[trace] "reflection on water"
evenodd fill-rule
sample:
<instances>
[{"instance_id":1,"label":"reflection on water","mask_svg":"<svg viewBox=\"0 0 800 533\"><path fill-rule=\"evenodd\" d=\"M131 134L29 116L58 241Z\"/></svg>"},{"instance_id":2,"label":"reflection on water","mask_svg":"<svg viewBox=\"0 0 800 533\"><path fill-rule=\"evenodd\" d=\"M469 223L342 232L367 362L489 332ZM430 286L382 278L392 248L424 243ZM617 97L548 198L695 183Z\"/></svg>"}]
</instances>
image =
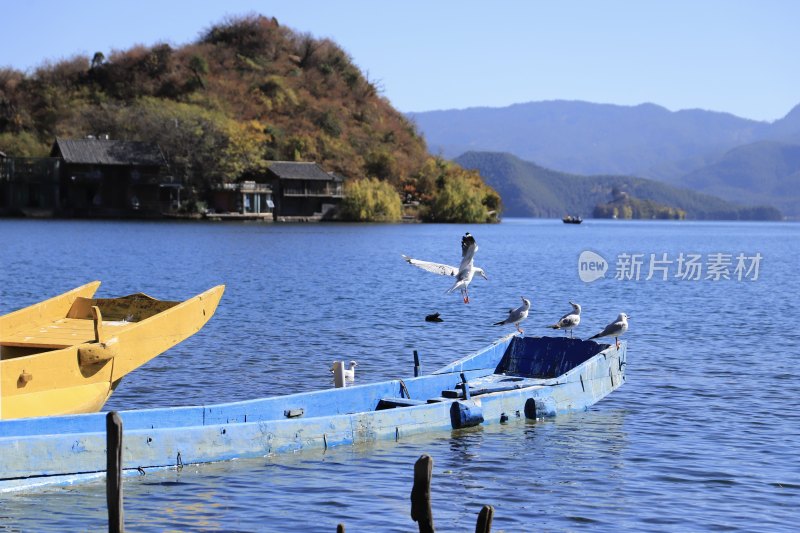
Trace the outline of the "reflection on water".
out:
<instances>
[{"instance_id":1,"label":"reflection on water","mask_svg":"<svg viewBox=\"0 0 800 533\"><path fill-rule=\"evenodd\" d=\"M163 299L181 300L222 282L228 286L217 313L200 332L128 376L106 406L111 409L217 402L330 387L331 360L358 360L357 383L413 375L413 350L418 350L425 373L483 346L508 331L492 325L523 295L534 301L526 333L553 334L544 327L560 317L569 299L583 305L583 321L575 333L585 339L623 311L631 316L626 385L587 412L537 422L515 419L503 424L409 437L403 440L157 471L125 478L125 518L130 531L334 531L338 522L352 531L414 531L409 502L414 463L423 452L433 456L432 506L439 531L472 531L481 506L495 505L494 530L691 531L793 531L800 494L800 462L789 460L800 452L800 415L788 407L800 393L797 366L800 280L794 267L800 246L799 226L787 224L585 222L576 227L556 221L509 221L496 226L422 225L294 225L23 221L1 220L0 312L7 312L97 278L104 282L97 296L115 296L141 291ZM764 258L758 282L601 281L582 284L577 275L577 257L587 248L610 258L620 253L761 253ZM0 530L44 531L101 530L106 527L105 484L93 483L0 496ZM446 262L459 252L459 238L466 230L476 236L490 281L475 280L467 306L455 295L444 295L448 281L407 266L400 253ZM423 321L432 312L441 312L442 324Z\"/></svg>"}]
</instances>

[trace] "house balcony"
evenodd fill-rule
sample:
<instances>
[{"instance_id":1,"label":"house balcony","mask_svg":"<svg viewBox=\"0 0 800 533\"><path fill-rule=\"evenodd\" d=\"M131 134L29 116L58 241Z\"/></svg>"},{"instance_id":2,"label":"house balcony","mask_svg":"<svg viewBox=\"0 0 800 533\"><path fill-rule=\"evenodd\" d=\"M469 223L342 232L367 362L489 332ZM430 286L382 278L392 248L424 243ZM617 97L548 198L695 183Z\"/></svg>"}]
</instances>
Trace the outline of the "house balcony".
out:
<instances>
[{"instance_id":1,"label":"house balcony","mask_svg":"<svg viewBox=\"0 0 800 533\"><path fill-rule=\"evenodd\" d=\"M223 183L219 188L230 191L237 191L243 193L271 193L272 189L270 185L265 183L257 183L253 181L246 181L238 183Z\"/></svg>"}]
</instances>

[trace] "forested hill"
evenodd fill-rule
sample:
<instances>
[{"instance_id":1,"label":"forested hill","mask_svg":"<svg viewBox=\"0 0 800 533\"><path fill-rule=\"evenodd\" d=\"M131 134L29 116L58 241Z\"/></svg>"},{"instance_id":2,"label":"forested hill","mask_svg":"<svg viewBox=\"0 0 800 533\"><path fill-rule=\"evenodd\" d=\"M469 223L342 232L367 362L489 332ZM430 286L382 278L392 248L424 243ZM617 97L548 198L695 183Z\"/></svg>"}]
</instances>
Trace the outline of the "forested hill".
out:
<instances>
[{"instance_id":1,"label":"forested hill","mask_svg":"<svg viewBox=\"0 0 800 533\"><path fill-rule=\"evenodd\" d=\"M634 201L647 201L683 211L688 219L729 220L781 220L781 213L773 207L745 207L733 204L716 197L646 179L628 176L585 176L554 171L520 159L510 154L491 152L467 152L455 160L465 168L478 170L488 183L498 191L505 200L505 215L520 217L561 217L567 214L575 216L589 217L597 213L595 209L623 195Z\"/></svg>"},{"instance_id":2,"label":"forested hill","mask_svg":"<svg viewBox=\"0 0 800 533\"><path fill-rule=\"evenodd\" d=\"M390 184L407 201L420 201L420 217L439 220L489 220L499 212L499 196L475 173L429 155L425 142L412 123L395 110L338 44L281 26L273 17L252 16L229 19L204 31L196 42L178 47L162 44L113 52L107 57L102 53L45 64L31 74L0 68L0 150L11 156L46 156L56 136L71 138L108 134L113 139L157 141L161 147L172 174L194 189L205 190L222 180L257 179L272 160L315 161L350 181L373 177Z\"/></svg>"}]
</instances>

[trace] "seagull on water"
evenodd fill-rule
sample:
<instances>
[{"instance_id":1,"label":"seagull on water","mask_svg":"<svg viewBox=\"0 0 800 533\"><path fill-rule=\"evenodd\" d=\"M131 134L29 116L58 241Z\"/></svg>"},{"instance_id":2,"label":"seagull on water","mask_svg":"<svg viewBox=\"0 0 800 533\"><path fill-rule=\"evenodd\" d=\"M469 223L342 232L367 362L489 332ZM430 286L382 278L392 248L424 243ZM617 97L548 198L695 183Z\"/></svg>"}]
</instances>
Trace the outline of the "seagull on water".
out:
<instances>
[{"instance_id":1,"label":"seagull on water","mask_svg":"<svg viewBox=\"0 0 800 533\"><path fill-rule=\"evenodd\" d=\"M528 317L528 313L531 305L531 301L523 297L521 297L523 305L515 309L509 310L508 316L505 320L494 323L493 325L497 325L514 324L520 333L524 333L519 324Z\"/></svg>"},{"instance_id":2,"label":"seagull on water","mask_svg":"<svg viewBox=\"0 0 800 533\"><path fill-rule=\"evenodd\" d=\"M570 337L572 337L573 331L572 330L579 325L580 321L581 306L572 302L569 302L573 309L572 311L561 317L557 323L547 326L548 327L554 329L564 329L566 334L568 329L570 333Z\"/></svg>"},{"instance_id":3,"label":"seagull on water","mask_svg":"<svg viewBox=\"0 0 800 533\"><path fill-rule=\"evenodd\" d=\"M440 313L437 312L432 314L426 315L425 320L425 321L430 322L443 322L443 320L440 316Z\"/></svg>"},{"instance_id":4,"label":"seagull on water","mask_svg":"<svg viewBox=\"0 0 800 533\"><path fill-rule=\"evenodd\" d=\"M624 313L620 313L615 321L607 325L603 331L589 338L589 340L604 337L609 337L613 336L615 338L617 350L621 347L618 338L628 330L628 320L630 317Z\"/></svg>"},{"instance_id":5,"label":"seagull on water","mask_svg":"<svg viewBox=\"0 0 800 533\"><path fill-rule=\"evenodd\" d=\"M433 273L448 276L454 276L456 280L452 287L446 293L451 293L457 289L461 292L464 303L469 303L468 287L472 280L474 275L477 274L488 280L485 272L482 268L474 266L474 256L478 249L478 247L473 236L468 231L462 238L461 249L462 247L462 259L459 267L454 267L449 265L419 260L403 255L402 256L409 264Z\"/></svg>"}]
</instances>

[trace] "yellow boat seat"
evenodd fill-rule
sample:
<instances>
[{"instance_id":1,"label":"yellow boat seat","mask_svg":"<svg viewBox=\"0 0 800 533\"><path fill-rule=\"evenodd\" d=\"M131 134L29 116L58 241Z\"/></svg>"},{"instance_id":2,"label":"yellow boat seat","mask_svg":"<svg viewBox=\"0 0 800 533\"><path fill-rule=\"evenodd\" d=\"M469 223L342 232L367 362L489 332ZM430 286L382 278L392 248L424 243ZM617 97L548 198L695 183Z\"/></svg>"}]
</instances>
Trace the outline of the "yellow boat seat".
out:
<instances>
[{"instance_id":1,"label":"yellow boat seat","mask_svg":"<svg viewBox=\"0 0 800 533\"><path fill-rule=\"evenodd\" d=\"M60 349L95 340L95 334L94 321L90 319L82 319L64 318L44 325L18 331L11 335L3 335L0 339L0 346L54 349Z\"/></svg>"}]
</instances>

